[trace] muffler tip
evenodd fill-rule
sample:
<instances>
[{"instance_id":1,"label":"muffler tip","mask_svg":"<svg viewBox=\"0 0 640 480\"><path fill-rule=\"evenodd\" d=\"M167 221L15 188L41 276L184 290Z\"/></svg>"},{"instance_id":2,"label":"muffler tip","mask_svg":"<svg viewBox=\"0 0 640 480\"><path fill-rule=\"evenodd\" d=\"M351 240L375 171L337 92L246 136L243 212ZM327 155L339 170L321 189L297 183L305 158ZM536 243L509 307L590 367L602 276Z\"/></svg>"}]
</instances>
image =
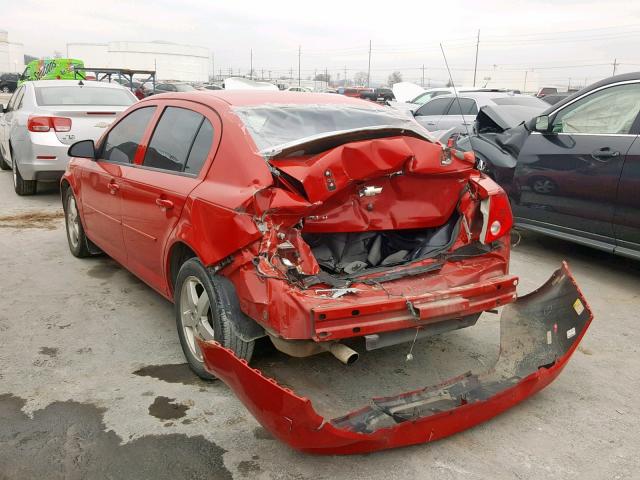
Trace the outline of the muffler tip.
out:
<instances>
[{"instance_id":1,"label":"muffler tip","mask_svg":"<svg viewBox=\"0 0 640 480\"><path fill-rule=\"evenodd\" d=\"M322 348L328 351L332 354L342 363L346 365L351 365L357 361L359 357L359 353L358 352L343 344L335 342L337 343L325 344L321 344Z\"/></svg>"}]
</instances>

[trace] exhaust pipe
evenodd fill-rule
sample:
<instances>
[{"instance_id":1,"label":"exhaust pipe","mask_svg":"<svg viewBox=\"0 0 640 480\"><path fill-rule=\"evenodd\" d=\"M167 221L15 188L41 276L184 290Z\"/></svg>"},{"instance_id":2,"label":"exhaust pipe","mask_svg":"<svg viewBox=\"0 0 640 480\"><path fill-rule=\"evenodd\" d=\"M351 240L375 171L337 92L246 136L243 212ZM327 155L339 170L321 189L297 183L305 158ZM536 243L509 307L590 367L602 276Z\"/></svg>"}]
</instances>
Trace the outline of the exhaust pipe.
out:
<instances>
[{"instance_id":1,"label":"exhaust pipe","mask_svg":"<svg viewBox=\"0 0 640 480\"><path fill-rule=\"evenodd\" d=\"M358 352L343 344L337 342L325 344L326 343L319 343L320 347L329 352L337 358L341 362L346 365L350 365L354 363L358 360L359 356Z\"/></svg>"}]
</instances>

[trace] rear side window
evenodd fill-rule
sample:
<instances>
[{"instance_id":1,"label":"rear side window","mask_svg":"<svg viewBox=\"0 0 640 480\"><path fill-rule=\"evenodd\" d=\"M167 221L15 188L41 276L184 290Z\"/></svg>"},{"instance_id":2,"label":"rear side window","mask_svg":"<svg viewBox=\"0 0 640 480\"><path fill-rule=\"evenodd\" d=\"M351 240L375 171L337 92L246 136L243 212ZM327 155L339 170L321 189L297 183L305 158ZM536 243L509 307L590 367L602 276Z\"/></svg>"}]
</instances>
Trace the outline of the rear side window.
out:
<instances>
[{"instance_id":1,"label":"rear side window","mask_svg":"<svg viewBox=\"0 0 640 480\"><path fill-rule=\"evenodd\" d=\"M212 145L214 129L208 119L204 119L190 151L184 172L196 175L199 173L206 160Z\"/></svg>"},{"instance_id":2,"label":"rear side window","mask_svg":"<svg viewBox=\"0 0 640 480\"><path fill-rule=\"evenodd\" d=\"M436 98L426 103L416 111L416 116L443 115L447 111L452 100L451 98Z\"/></svg>"},{"instance_id":3,"label":"rear side window","mask_svg":"<svg viewBox=\"0 0 640 480\"><path fill-rule=\"evenodd\" d=\"M102 158L108 161L120 163L133 163L136 152L147 126L155 111L155 107L143 107L132 112L121 120L108 134L103 145L103 153Z\"/></svg>"},{"instance_id":4,"label":"rear side window","mask_svg":"<svg viewBox=\"0 0 640 480\"><path fill-rule=\"evenodd\" d=\"M467 98L460 98L458 99L454 99L451 105L447 114L450 115L477 115L478 111L475 100Z\"/></svg>"},{"instance_id":5,"label":"rear side window","mask_svg":"<svg viewBox=\"0 0 640 480\"><path fill-rule=\"evenodd\" d=\"M176 107L167 107L163 113L155 129L144 158L143 165L154 168L180 172L184 171L192 147L204 118L201 114L187 109Z\"/></svg>"}]
</instances>

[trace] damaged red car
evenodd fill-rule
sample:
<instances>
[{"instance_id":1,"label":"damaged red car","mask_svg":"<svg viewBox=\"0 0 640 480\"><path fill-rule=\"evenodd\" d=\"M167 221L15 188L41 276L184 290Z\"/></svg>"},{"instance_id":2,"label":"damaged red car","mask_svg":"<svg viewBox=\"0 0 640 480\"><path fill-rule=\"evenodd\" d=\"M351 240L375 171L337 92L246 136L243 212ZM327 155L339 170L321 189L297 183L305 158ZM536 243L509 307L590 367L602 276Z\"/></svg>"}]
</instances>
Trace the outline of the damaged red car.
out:
<instances>
[{"instance_id":1,"label":"damaged red car","mask_svg":"<svg viewBox=\"0 0 640 480\"><path fill-rule=\"evenodd\" d=\"M318 453L356 453L435 440L488 419L544 387L560 372L586 330L592 315L565 264L539 291L517 299L517 278L509 273L511 214L508 198L499 186L474 168L474 156L438 143L416 122L395 110L343 96L279 92L219 91L156 95L131 106L97 142L81 141L69 148L72 160L61 182L69 248L77 258L105 252L175 304L179 340L190 366L200 377L225 380L268 431L298 449ZM327 420L316 412L310 402L249 366L256 341L267 336L278 350L297 358L328 352L349 366L360 353L475 324L482 312L503 307L500 358L485 374L464 374L441 384L371 401L367 407Z\"/></svg>"}]
</instances>

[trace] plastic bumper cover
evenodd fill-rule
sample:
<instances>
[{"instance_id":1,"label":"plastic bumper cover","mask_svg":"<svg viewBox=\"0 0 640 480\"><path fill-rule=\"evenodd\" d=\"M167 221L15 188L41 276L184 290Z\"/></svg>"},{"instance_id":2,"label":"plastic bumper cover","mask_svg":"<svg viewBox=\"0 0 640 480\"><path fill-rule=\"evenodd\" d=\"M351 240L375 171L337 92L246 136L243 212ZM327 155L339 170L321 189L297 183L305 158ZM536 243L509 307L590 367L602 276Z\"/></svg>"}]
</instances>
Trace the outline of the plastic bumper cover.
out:
<instances>
[{"instance_id":1,"label":"plastic bumper cover","mask_svg":"<svg viewBox=\"0 0 640 480\"><path fill-rule=\"evenodd\" d=\"M321 454L350 454L367 452L433 441L469 428L493 417L515 405L544 388L558 376L587 330L593 316L565 262L562 267L539 289L504 307L501 319L501 337L500 354L495 365L485 373L478 374L466 373L437 385L389 397L374 398L369 405L333 420L326 420L314 410L311 401L278 384L215 342L201 343L207 369L225 382L236 394L262 425L276 437L295 448L307 452Z\"/></svg>"}]
</instances>

